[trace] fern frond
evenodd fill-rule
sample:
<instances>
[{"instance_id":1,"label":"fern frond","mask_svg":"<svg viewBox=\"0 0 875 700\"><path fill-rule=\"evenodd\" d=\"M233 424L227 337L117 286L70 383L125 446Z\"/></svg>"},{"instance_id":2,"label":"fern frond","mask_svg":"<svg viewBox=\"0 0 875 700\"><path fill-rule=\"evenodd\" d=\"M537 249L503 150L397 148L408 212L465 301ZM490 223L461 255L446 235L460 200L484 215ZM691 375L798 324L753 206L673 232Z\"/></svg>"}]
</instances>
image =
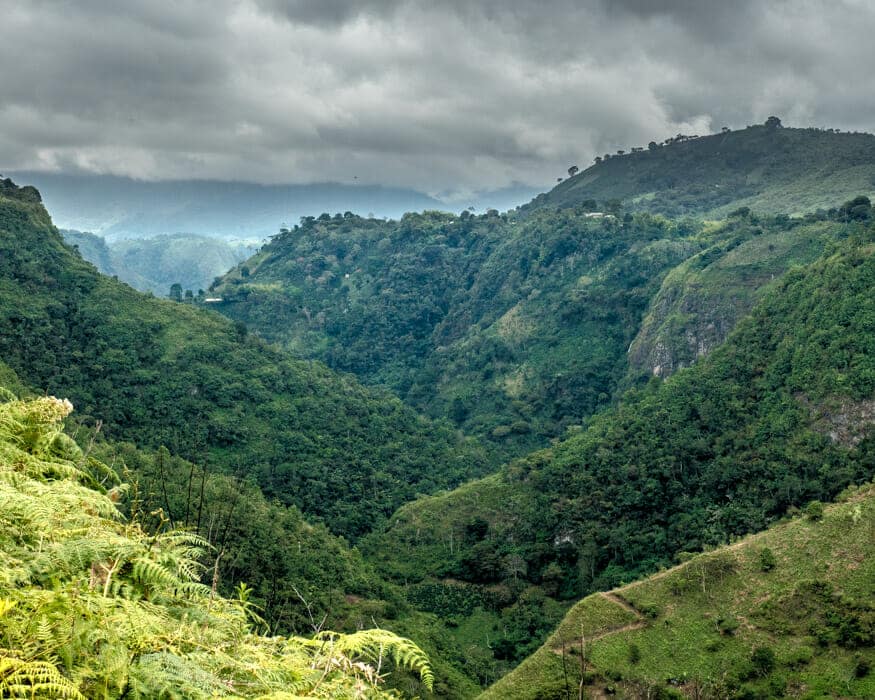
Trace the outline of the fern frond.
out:
<instances>
[{"instance_id":1,"label":"fern frond","mask_svg":"<svg viewBox=\"0 0 875 700\"><path fill-rule=\"evenodd\" d=\"M9 698L34 698L39 697L78 700L85 700L85 698L71 681L61 674L53 664L42 661L27 661L11 656L7 656L0 652L0 697Z\"/></svg>"}]
</instances>

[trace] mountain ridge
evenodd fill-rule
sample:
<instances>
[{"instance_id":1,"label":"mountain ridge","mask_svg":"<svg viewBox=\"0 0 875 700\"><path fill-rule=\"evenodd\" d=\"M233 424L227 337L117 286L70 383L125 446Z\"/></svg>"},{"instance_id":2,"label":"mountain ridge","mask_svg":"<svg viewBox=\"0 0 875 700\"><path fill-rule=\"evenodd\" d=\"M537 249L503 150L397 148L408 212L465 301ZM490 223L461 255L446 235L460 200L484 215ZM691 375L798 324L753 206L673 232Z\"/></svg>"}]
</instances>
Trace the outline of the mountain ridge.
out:
<instances>
[{"instance_id":1,"label":"mountain ridge","mask_svg":"<svg viewBox=\"0 0 875 700\"><path fill-rule=\"evenodd\" d=\"M798 128L784 127L771 119L765 124L699 137L678 136L632 152L598 157L597 162L520 208L528 212L543 207L561 208L585 205L593 209L613 206L619 201L627 211L648 211L674 217L689 215L722 218L735 209L746 207L758 213L800 215L822 208L828 209L856 194L872 196L875 192L875 136L865 133L840 133L832 129Z\"/></svg>"}]
</instances>

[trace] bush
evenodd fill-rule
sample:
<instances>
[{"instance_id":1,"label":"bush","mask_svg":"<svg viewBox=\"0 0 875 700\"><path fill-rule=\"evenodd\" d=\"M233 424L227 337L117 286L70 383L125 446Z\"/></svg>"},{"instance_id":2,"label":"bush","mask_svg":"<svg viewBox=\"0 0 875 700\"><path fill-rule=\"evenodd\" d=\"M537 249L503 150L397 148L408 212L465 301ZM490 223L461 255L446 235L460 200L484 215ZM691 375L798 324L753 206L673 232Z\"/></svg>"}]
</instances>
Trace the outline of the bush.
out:
<instances>
[{"instance_id":1,"label":"bush","mask_svg":"<svg viewBox=\"0 0 875 700\"><path fill-rule=\"evenodd\" d=\"M771 549L767 548L763 548L760 552L759 557L759 564L761 571L768 572L775 568L777 563L776 558Z\"/></svg>"},{"instance_id":2,"label":"bush","mask_svg":"<svg viewBox=\"0 0 875 700\"><path fill-rule=\"evenodd\" d=\"M641 653L640 648L635 644L633 643L628 646L628 660L630 664L634 665L640 662L641 658Z\"/></svg>"},{"instance_id":3,"label":"bush","mask_svg":"<svg viewBox=\"0 0 875 700\"><path fill-rule=\"evenodd\" d=\"M768 683L768 691L771 697L783 697L786 695L787 687L787 680L784 676L777 675L770 679Z\"/></svg>"},{"instance_id":4,"label":"bush","mask_svg":"<svg viewBox=\"0 0 875 700\"><path fill-rule=\"evenodd\" d=\"M739 626L738 620L732 615L721 615L716 618L715 623L721 635L729 636L733 635Z\"/></svg>"},{"instance_id":5,"label":"bush","mask_svg":"<svg viewBox=\"0 0 875 700\"><path fill-rule=\"evenodd\" d=\"M660 608L655 604L649 603L651 604L644 604L639 607L640 612L646 617L650 619L656 619L660 614Z\"/></svg>"},{"instance_id":6,"label":"bush","mask_svg":"<svg viewBox=\"0 0 875 700\"><path fill-rule=\"evenodd\" d=\"M802 646L793 651L787 659L786 662L788 666L797 667L810 663L814 656L814 649L809 646Z\"/></svg>"},{"instance_id":7,"label":"bush","mask_svg":"<svg viewBox=\"0 0 875 700\"><path fill-rule=\"evenodd\" d=\"M774 651L771 647L765 646L761 646L754 648L751 657L751 662L758 676L766 676L775 668L776 662L776 656Z\"/></svg>"},{"instance_id":8,"label":"bush","mask_svg":"<svg viewBox=\"0 0 875 700\"><path fill-rule=\"evenodd\" d=\"M805 509L805 514L808 519L812 521L818 521L822 519L824 514L824 508L822 502L814 500L810 502Z\"/></svg>"}]
</instances>

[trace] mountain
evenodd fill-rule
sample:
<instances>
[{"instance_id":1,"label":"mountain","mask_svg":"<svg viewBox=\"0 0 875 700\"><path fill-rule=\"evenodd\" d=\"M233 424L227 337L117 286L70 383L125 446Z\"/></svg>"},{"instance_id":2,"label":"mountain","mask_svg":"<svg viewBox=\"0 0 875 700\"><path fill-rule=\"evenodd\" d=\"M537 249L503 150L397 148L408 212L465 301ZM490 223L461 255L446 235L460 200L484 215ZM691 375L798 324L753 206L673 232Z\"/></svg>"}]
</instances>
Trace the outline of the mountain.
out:
<instances>
[{"instance_id":1,"label":"mountain","mask_svg":"<svg viewBox=\"0 0 875 700\"><path fill-rule=\"evenodd\" d=\"M538 647L569 601L593 591L608 589L671 564L677 554L723 543L729 538L761 530L793 508L835 497L845 486L872 479L875 468L875 420L875 228L866 223L837 223L842 232L819 260L791 270L768 289L722 344L687 368L628 392L618 406L597 415L556 445L514 461L490 477L403 506L386 527L363 542L364 552L383 575L407 585L410 601L454 623L482 665L481 680L521 660Z\"/></svg>"},{"instance_id":2,"label":"mountain","mask_svg":"<svg viewBox=\"0 0 875 700\"><path fill-rule=\"evenodd\" d=\"M353 372L365 383L388 386L406 402L435 417L444 416L509 457L540 447L609 405L628 386L653 373L666 375L720 344L770 283L792 266L812 262L843 227L824 215L801 220L740 214L720 223L679 222L644 213L620 217L594 217L583 211L541 209L526 215L410 214L398 222L326 216L308 220L279 236L221 279L210 293L221 301L211 306L301 357L317 359L338 370Z\"/></svg>"},{"instance_id":3,"label":"mountain","mask_svg":"<svg viewBox=\"0 0 875 700\"><path fill-rule=\"evenodd\" d=\"M612 201L622 201L625 210L659 213L674 217L690 215L720 218L735 209L746 207L760 213L797 215L823 208L827 209L855 194L872 195L875 191L875 136L865 133L840 133L834 130L785 128L774 117L765 124L701 137L677 137L620 155L610 155L539 196L522 208L528 211L544 207L558 208L584 206L593 209L608 207Z\"/></svg>"},{"instance_id":4,"label":"mountain","mask_svg":"<svg viewBox=\"0 0 875 700\"><path fill-rule=\"evenodd\" d=\"M73 175L38 172L19 172L10 174L19 181L31 183L38 188L60 228L94 232L110 241L121 238L149 238L159 235L182 233L250 241L258 241L276 233L281 226L295 223L303 216L346 210L383 217L400 217L404 212L443 208L442 202L416 191L398 188L330 183L306 185L264 185L253 183L200 180L146 181L114 176L81 174Z\"/></svg>"},{"instance_id":5,"label":"mountain","mask_svg":"<svg viewBox=\"0 0 875 700\"><path fill-rule=\"evenodd\" d=\"M588 596L575 605L540 649L481 696L484 700L543 700L576 697L582 680L585 696L693 698L700 697L875 697L875 490L869 485L847 491L836 505L789 518L763 532L703 554L683 557L684 563L628 585Z\"/></svg>"},{"instance_id":6,"label":"mountain","mask_svg":"<svg viewBox=\"0 0 875 700\"><path fill-rule=\"evenodd\" d=\"M209 293L222 301L211 306L299 356L323 361L335 369L354 373L365 383L388 386L408 403L434 416L449 416L466 431L478 435L504 454L517 454L536 447L609 402L625 367L625 353L652 295L668 271L704 246L695 224L687 227L645 215L626 223L565 211L540 213L524 219L503 215L408 214L396 223L350 216L305 219L301 225L276 237L257 254L224 276Z\"/></svg>"},{"instance_id":7,"label":"mountain","mask_svg":"<svg viewBox=\"0 0 875 700\"><path fill-rule=\"evenodd\" d=\"M86 260L94 265L102 274L112 276L116 274L112 256L112 252L105 239L100 236L91 233L72 230L62 230L60 232L65 242L72 247Z\"/></svg>"},{"instance_id":8,"label":"mountain","mask_svg":"<svg viewBox=\"0 0 875 700\"><path fill-rule=\"evenodd\" d=\"M296 506L311 517L323 519L335 533L354 538L371 529L407 499L458 483L486 470L489 462L483 450L449 426L426 420L383 391L364 388L349 375L338 375L318 363L295 361L246 333L245 327L191 305L151 298L101 274L65 245L32 187L18 188L7 179L0 189L0 358L34 389L71 398L84 421L101 421L102 433L113 439L135 440L143 448L169 447L176 454L221 471L255 479L268 496Z\"/></svg>"},{"instance_id":9,"label":"mountain","mask_svg":"<svg viewBox=\"0 0 875 700\"><path fill-rule=\"evenodd\" d=\"M208 288L214 279L254 253L256 247L242 243L234 243L214 238L189 234L164 235L146 239L119 239L108 243L101 237L92 234L69 230L61 230L64 240L77 248L84 259L94 264L102 274L116 276L136 289L151 292L158 296L167 296L173 284L180 284L180 294L187 290L195 294Z\"/></svg>"}]
</instances>

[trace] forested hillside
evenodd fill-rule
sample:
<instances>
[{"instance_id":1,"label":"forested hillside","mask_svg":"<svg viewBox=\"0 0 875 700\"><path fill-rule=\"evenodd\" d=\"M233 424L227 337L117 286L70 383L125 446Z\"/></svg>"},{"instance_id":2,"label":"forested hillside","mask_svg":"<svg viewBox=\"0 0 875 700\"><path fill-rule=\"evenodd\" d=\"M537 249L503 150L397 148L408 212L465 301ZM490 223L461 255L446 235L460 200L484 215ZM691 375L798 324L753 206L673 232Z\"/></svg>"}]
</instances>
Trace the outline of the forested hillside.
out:
<instances>
[{"instance_id":1,"label":"forested hillside","mask_svg":"<svg viewBox=\"0 0 875 700\"><path fill-rule=\"evenodd\" d=\"M437 697L468 698L534 653L580 596L618 586L674 563L679 553L710 547L763 528L812 501L830 501L846 486L871 480L875 469L871 426L875 407L875 236L870 203L865 197L800 219L737 211L722 222L674 221L648 213L590 216L589 206L516 215L411 214L396 223L347 215L305 220L230 272L213 291L231 320L200 306L151 298L98 273L61 240L34 190L4 181L0 190L0 382L20 394L69 395L78 412L67 428L85 448L87 469L106 463L132 485L114 505L150 538L179 527L209 543L201 579L231 599L239 583L272 634L388 627L429 652ZM740 632L708 664L678 656L678 672L705 684L716 673L757 690L775 682L777 667L788 684L825 678L825 660L858 661L828 630L825 645L801 671L784 660L785 646L776 647L768 674L746 676L744 661L759 632ZM602 662L596 644L583 680L631 693L666 680L653 675L663 639L639 643L640 660ZM623 592L623 602L590 597L572 615L595 604L602 624L641 628L650 608ZM541 653L525 666L538 672L506 681L522 692L565 692ZM702 601L685 592L684 606L708 605L734 590L706 586ZM399 671L388 684L409 694L422 691L413 675ZM805 599L833 615L833 594L822 586ZM739 559L718 578L733 587L749 562ZM774 589L777 597L810 594L796 579ZM566 648L562 683L576 683L573 654ZM670 623L686 630L683 604L673 602ZM795 626L787 634L786 649L809 644ZM486 478L469 481L496 469L502 454L517 457ZM77 684L73 665L59 672ZM296 361L269 340L307 359ZM433 414L424 419L402 401ZM747 619L751 611L732 608L732 615ZM361 553L337 536L360 542Z\"/></svg>"},{"instance_id":2,"label":"forested hillside","mask_svg":"<svg viewBox=\"0 0 875 700\"><path fill-rule=\"evenodd\" d=\"M294 361L247 334L245 326L187 305L149 298L103 275L65 246L32 188L17 188L7 181L0 193L0 357L33 389L69 397L80 409L83 422L101 421L104 436L134 440L142 447L166 446L174 453L219 471L253 478L267 494L324 520L335 533L354 538L373 528L404 501L483 473L488 464L483 451L450 427L424 419L384 392L366 389L349 376L338 375L316 363Z\"/></svg>"},{"instance_id":3,"label":"forested hillside","mask_svg":"<svg viewBox=\"0 0 875 700\"><path fill-rule=\"evenodd\" d=\"M613 206L620 202L628 210L650 211L674 217L688 215L718 218L739 207L748 207L757 212L773 214L799 214L829 208L855 194L873 195L875 189L875 136L864 133L839 133L832 129L786 128L771 119L765 124L701 137L679 135L662 142L636 145L622 153L601 155L595 164L560 183L550 192L540 195L522 209L575 207L588 202L601 208Z\"/></svg>"},{"instance_id":4,"label":"forested hillside","mask_svg":"<svg viewBox=\"0 0 875 700\"><path fill-rule=\"evenodd\" d=\"M495 215L458 217L437 213L405 216L400 222L323 216L275 238L261 252L229 274L211 293L224 299L217 308L270 340L277 341L300 356L321 359L336 369L353 372L367 382L389 386L407 402L435 416L448 416L467 431L479 435L506 452L520 454L607 404L625 368L624 355L651 295L656 291L663 274L705 244L695 239L697 228L644 216L626 223L589 219L583 213L570 211L517 221Z\"/></svg>"},{"instance_id":5,"label":"forested hillside","mask_svg":"<svg viewBox=\"0 0 875 700\"><path fill-rule=\"evenodd\" d=\"M741 321L725 343L688 369L628 393L617 408L594 417L582 430L551 448L512 462L498 474L405 506L395 515L386 531L370 538L365 551L386 575L409 584L409 598L451 620L479 614L476 630L464 630L478 649L490 648L499 662L519 660L532 652L561 612L556 602L612 587L670 564L675 554L725 542L732 536L760 530L792 508L832 498L846 485L871 479L875 468L872 430L875 387L875 246L871 226L855 223L844 225L844 239L811 266L796 268L770 288L749 317Z\"/></svg>"},{"instance_id":6,"label":"forested hillside","mask_svg":"<svg viewBox=\"0 0 875 700\"><path fill-rule=\"evenodd\" d=\"M823 215L800 220L738 213L725 223L704 225L691 220L677 222L646 214L598 218L582 208L534 212L529 216L410 214L397 223L328 214L285 232L223 278L210 294L223 298L214 307L299 356L320 359L336 369L353 372L366 383L387 385L406 402L436 417L445 416L506 455L516 456L537 448L610 404L621 388L649 373L666 375L720 344L770 283L793 265L811 262L839 232L842 223Z\"/></svg>"}]
</instances>

